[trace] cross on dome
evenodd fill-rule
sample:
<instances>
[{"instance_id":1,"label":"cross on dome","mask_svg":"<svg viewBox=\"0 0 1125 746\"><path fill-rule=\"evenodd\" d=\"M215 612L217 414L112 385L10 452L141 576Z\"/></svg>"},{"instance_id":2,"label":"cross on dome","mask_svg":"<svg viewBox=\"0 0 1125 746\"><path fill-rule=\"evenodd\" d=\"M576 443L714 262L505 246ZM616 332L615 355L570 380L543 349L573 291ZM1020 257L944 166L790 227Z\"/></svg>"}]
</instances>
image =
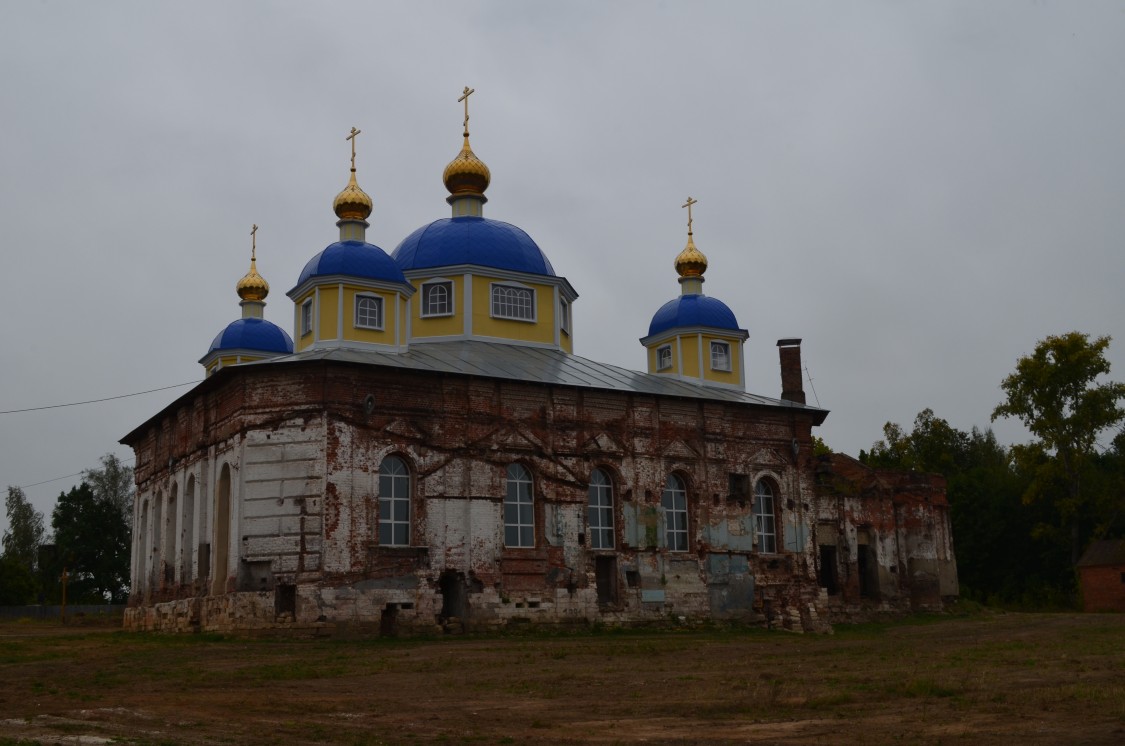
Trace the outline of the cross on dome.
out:
<instances>
[{"instance_id":1,"label":"cross on dome","mask_svg":"<svg viewBox=\"0 0 1125 746\"><path fill-rule=\"evenodd\" d=\"M468 129L469 116L468 109L468 99L476 90L466 86L465 87L462 96L458 97L458 102L464 102L464 134L467 138L469 134Z\"/></svg>"}]
</instances>

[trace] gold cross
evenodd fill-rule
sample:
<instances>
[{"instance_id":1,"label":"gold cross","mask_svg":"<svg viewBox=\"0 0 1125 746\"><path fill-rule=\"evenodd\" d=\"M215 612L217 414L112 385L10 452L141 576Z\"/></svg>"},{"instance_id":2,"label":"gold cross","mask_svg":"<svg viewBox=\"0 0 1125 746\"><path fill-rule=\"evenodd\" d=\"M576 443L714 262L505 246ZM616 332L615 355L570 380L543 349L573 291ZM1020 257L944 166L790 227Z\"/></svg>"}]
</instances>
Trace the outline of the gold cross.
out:
<instances>
[{"instance_id":1,"label":"gold cross","mask_svg":"<svg viewBox=\"0 0 1125 746\"><path fill-rule=\"evenodd\" d=\"M692 233L692 212L691 207L699 201L689 196L686 202L682 207L686 207L688 210L688 232L690 236Z\"/></svg>"},{"instance_id":2,"label":"gold cross","mask_svg":"<svg viewBox=\"0 0 1125 746\"><path fill-rule=\"evenodd\" d=\"M356 154L355 149L355 137L362 132L353 126L349 134L345 139L351 142L351 169L355 170L355 158Z\"/></svg>"},{"instance_id":3,"label":"gold cross","mask_svg":"<svg viewBox=\"0 0 1125 746\"><path fill-rule=\"evenodd\" d=\"M255 224L253 224L251 233L252 241L252 261L256 261L256 233L259 227Z\"/></svg>"},{"instance_id":4,"label":"gold cross","mask_svg":"<svg viewBox=\"0 0 1125 746\"><path fill-rule=\"evenodd\" d=\"M468 136L468 124L469 120L468 105L468 97L476 91L466 86L461 97L458 98L458 102L464 102L465 106L464 125L464 134Z\"/></svg>"}]
</instances>

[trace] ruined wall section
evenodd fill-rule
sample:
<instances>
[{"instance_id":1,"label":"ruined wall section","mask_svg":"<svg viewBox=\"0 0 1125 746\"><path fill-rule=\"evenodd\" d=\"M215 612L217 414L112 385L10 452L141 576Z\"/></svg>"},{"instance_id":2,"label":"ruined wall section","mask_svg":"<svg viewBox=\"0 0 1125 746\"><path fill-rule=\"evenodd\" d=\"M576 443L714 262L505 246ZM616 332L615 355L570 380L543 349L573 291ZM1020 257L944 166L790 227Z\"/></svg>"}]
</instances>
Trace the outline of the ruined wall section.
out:
<instances>
[{"instance_id":1,"label":"ruined wall section","mask_svg":"<svg viewBox=\"0 0 1125 746\"><path fill-rule=\"evenodd\" d=\"M940 609L958 594L957 575L945 481L940 475L871 468L843 454L831 454L818 462L815 537L818 582L828 595L828 609L834 620L866 619L873 613Z\"/></svg>"}]
</instances>

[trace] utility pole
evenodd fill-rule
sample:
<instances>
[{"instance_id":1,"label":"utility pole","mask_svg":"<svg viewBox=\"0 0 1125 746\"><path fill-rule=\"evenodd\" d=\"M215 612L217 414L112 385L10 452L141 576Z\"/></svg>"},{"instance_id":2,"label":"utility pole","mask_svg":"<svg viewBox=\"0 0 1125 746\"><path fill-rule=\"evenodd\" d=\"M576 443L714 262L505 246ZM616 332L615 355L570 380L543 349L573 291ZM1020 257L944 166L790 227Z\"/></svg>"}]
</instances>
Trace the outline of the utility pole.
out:
<instances>
[{"instance_id":1,"label":"utility pole","mask_svg":"<svg viewBox=\"0 0 1125 746\"><path fill-rule=\"evenodd\" d=\"M64 566L61 577L62 586L60 615L60 620L62 624L66 624L66 592L68 577L69 577L65 566Z\"/></svg>"}]
</instances>

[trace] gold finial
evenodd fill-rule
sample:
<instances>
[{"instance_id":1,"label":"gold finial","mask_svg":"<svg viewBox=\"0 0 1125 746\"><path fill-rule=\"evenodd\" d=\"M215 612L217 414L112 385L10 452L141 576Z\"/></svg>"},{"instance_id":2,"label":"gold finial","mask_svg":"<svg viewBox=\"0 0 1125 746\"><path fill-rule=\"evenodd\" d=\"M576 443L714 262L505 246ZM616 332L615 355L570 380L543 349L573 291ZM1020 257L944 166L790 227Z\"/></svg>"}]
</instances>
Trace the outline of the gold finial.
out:
<instances>
[{"instance_id":1,"label":"gold finial","mask_svg":"<svg viewBox=\"0 0 1125 746\"><path fill-rule=\"evenodd\" d=\"M358 185L356 178L355 155L355 138L362 131L353 126L346 140L351 142L351 172L348 184L336 197L333 205L335 214L342 220L365 220L372 213L373 203L370 197Z\"/></svg>"},{"instance_id":2,"label":"gold finial","mask_svg":"<svg viewBox=\"0 0 1125 746\"><path fill-rule=\"evenodd\" d=\"M462 96L458 97L458 102L464 102L464 121L463 125L464 129L464 136L469 137L468 124L469 120L468 105L468 99L471 94L475 92L475 89L465 86Z\"/></svg>"},{"instance_id":3,"label":"gold finial","mask_svg":"<svg viewBox=\"0 0 1125 746\"><path fill-rule=\"evenodd\" d=\"M684 249L676 258L674 264L676 270L682 278L695 277L701 277L706 270L708 263L706 257L694 244L692 226L692 206L699 202L689 196L683 207L688 209L688 236L687 243Z\"/></svg>"},{"instance_id":4,"label":"gold finial","mask_svg":"<svg viewBox=\"0 0 1125 746\"><path fill-rule=\"evenodd\" d=\"M473 152L469 142L468 115L468 97L476 90L466 86L458 101L465 104L463 143L462 151L446 167L443 174L443 182L453 198L463 195L483 195L490 182L490 170Z\"/></svg>"},{"instance_id":5,"label":"gold finial","mask_svg":"<svg viewBox=\"0 0 1125 746\"><path fill-rule=\"evenodd\" d=\"M259 227L253 223L251 232L252 244L252 252L250 269L236 285L236 292L243 301L263 302L269 291L269 285L258 272L256 266L256 233Z\"/></svg>"}]
</instances>

